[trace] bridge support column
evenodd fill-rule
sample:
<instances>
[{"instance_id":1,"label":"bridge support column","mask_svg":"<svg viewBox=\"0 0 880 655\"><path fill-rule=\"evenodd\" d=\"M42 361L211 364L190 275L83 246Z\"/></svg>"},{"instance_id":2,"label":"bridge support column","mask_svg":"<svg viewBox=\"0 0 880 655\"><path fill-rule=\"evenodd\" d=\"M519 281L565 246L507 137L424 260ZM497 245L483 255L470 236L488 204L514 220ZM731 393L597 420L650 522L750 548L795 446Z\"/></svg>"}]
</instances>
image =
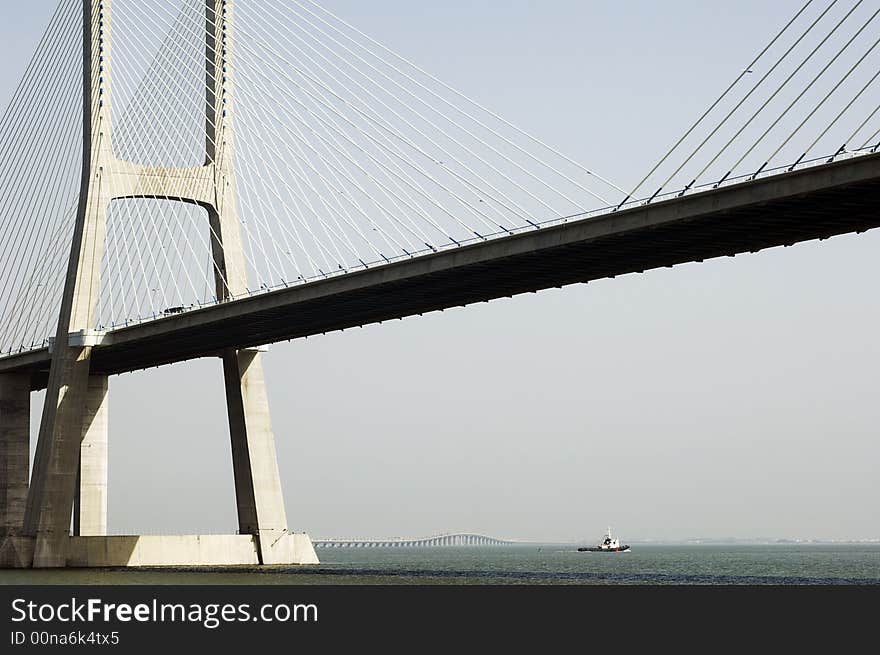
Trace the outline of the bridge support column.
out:
<instances>
[{"instance_id":1,"label":"bridge support column","mask_svg":"<svg viewBox=\"0 0 880 655\"><path fill-rule=\"evenodd\" d=\"M113 157L111 144L110 41L110 21L111 3L104 0L82 0L83 29L83 135L81 187L75 224L40 428L39 438L24 520L24 534L35 538L33 567L66 567L70 538L70 526L79 467L86 399L88 395L91 351L96 342L87 334L94 326L94 316L100 292L101 265L105 240L107 211L111 198L107 177Z\"/></svg>"},{"instance_id":2,"label":"bridge support column","mask_svg":"<svg viewBox=\"0 0 880 655\"><path fill-rule=\"evenodd\" d=\"M28 487L30 403L30 375L6 374L0 376L0 568L26 568L31 565L33 548L31 541L22 537Z\"/></svg>"},{"instance_id":3,"label":"bridge support column","mask_svg":"<svg viewBox=\"0 0 880 655\"><path fill-rule=\"evenodd\" d=\"M34 568L53 568L66 566L69 543L71 518L79 466L80 449L83 433L83 418L89 379L90 347L62 347L64 351L56 354L44 408L36 457L28 497L24 527L25 534L36 537L33 564Z\"/></svg>"},{"instance_id":4,"label":"bridge support column","mask_svg":"<svg viewBox=\"0 0 880 655\"><path fill-rule=\"evenodd\" d=\"M77 536L98 536L107 534L108 439L108 416L109 394L108 378L104 376L92 375L89 379L83 416L77 489L74 500L73 534Z\"/></svg>"},{"instance_id":5,"label":"bridge support column","mask_svg":"<svg viewBox=\"0 0 880 655\"><path fill-rule=\"evenodd\" d=\"M223 356L223 362L231 440L235 489L240 534L252 534L256 539L260 564L319 563L308 536L289 534L264 377L260 353L256 350L227 350Z\"/></svg>"},{"instance_id":6,"label":"bridge support column","mask_svg":"<svg viewBox=\"0 0 880 655\"><path fill-rule=\"evenodd\" d=\"M0 539L7 536L20 534L23 525L29 477L30 419L30 375L6 374L0 376Z\"/></svg>"}]
</instances>

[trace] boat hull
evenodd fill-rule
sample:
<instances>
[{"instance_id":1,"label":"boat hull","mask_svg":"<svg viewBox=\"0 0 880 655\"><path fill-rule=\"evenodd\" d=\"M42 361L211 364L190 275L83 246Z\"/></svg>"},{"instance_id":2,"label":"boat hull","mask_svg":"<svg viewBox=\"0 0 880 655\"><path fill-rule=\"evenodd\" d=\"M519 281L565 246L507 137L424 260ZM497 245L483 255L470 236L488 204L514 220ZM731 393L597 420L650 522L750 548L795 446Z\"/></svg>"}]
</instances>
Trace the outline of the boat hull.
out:
<instances>
[{"instance_id":1,"label":"boat hull","mask_svg":"<svg viewBox=\"0 0 880 655\"><path fill-rule=\"evenodd\" d=\"M631 550L630 546L626 545L615 548L587 547L582 547L578 548L578 552L592 552L613 553L617 553L628 552Z\"/></svg>"}]
</instances>

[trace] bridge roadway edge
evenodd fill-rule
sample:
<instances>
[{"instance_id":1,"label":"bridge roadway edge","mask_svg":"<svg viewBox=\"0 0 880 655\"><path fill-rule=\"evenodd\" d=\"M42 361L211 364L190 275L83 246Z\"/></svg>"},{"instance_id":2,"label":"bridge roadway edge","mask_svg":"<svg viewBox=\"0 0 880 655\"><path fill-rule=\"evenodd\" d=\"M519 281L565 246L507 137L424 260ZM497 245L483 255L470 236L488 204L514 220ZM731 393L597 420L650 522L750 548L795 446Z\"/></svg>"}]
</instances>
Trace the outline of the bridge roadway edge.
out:
<instances>
[{"instance_id":1,"label":"bridge roadway edge","mask_svg":"<svg viewBox=\"0 0 880 655\"><path fill-rule=\"evenodd\" d=\"M107 344L93 350L93 371L110 375L219 354L223 348L241 348L316 335L515 295L724 256L729 256L880 227L880 153L769 177L691 195L495 239L228 302L108 332ZM0 358L0 372L31 372L33 389L42 388L49 361L47 349Z\"/></svg>"}]
</instances>

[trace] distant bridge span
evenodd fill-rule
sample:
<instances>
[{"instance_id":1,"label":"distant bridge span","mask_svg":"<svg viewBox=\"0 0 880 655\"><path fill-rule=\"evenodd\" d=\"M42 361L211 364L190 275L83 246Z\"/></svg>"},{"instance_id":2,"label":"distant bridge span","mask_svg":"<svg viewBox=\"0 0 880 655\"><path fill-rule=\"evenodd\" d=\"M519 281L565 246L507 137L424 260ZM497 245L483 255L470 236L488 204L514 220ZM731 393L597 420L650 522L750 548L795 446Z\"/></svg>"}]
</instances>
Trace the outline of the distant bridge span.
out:
<instances>
[{"instance_id":1,"label":"distant bridge span","mask_svg":"<svg viewBox=\"0 0 880 655\"><path fill-rule=\"evenodd\" d=\"M476 534L449 534L416 539L400 538L383 540L379 539L320 539L312 540L316 548L424 548L447 547L493 547L511 545L513 542Z\"/></svg>"}]
</instances>

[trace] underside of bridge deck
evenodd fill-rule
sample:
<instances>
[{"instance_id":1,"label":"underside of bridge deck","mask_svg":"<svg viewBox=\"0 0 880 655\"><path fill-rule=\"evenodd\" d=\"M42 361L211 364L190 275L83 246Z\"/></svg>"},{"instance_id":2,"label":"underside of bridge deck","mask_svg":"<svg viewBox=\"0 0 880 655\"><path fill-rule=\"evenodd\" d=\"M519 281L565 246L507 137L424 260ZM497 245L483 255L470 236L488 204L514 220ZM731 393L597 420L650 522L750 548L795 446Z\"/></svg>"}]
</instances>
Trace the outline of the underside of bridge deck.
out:
<instances>
[{"instance_id":1,"label":"underside of bridge deck","mask_svg":"<svg viewBox=\"0 0 880 655\"><path fill-rule=\"evenodd\" d=\"M880 155L871 155L767 178L498 239L238 300L114 331L104 345L94 348L92 371L114 374L217 354L224 348L239 348L304 337L524 293L718 257L734 255L880 227ZM0 371L27 370L34 373L34 388L42 386L49 355L44 351L0 360Z\"/></svg>"}]
</instances>

